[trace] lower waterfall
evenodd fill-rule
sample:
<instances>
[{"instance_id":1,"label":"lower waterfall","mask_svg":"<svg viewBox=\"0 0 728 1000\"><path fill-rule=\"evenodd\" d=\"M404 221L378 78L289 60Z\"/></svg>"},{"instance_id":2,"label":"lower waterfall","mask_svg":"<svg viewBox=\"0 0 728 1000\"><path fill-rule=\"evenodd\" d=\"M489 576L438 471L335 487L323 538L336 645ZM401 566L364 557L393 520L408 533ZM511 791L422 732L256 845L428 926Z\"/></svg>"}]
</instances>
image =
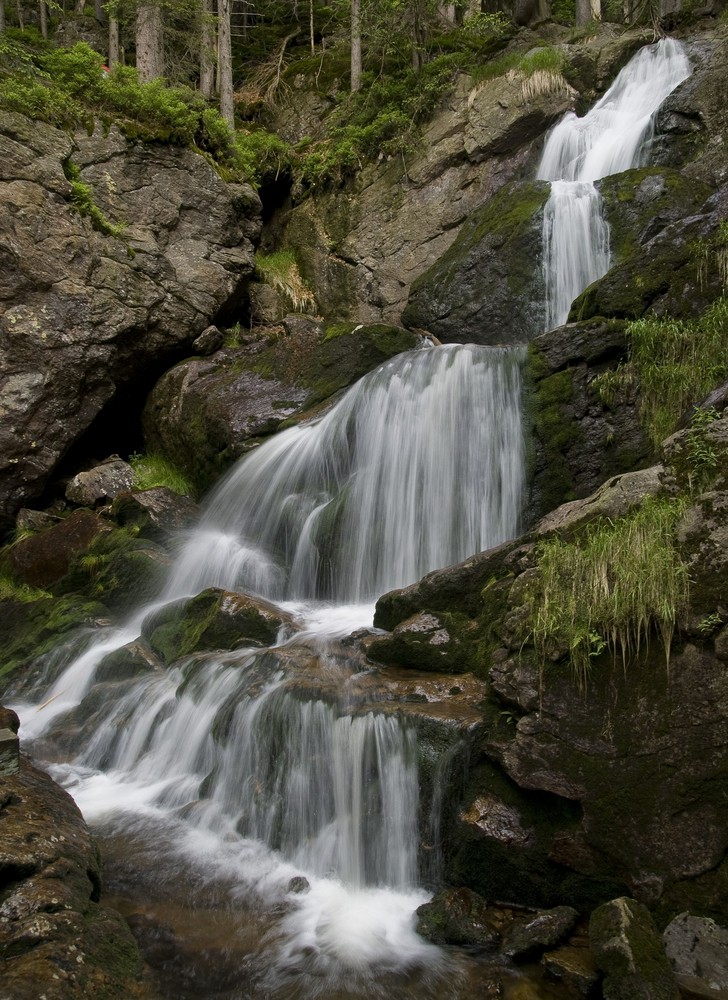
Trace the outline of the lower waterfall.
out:
<instances>
[{"instance_id":1,"label":"lower waterfall","mask_svg":"<svg viewBox=\"0 0 728 1000\"><path fill-rule=\"evenodd\" d=\"M211 496L201 523L184 544L157 599L121 624L47 656L43 684L32 693L35 704L19 703L24 732L49 759L60 758L72 732L82 744L73 761L51 764L52 773L72 792L88 820L114 842L120 837L164 844L152 866L186 862L199 880L226 880L229 894L275 909L284 900L288 913L264 934L260 995L287 996L285 978L294 969L314 977L300 996L316 996L323 982L347 995L376 995L376 977L386 973L437 977L444 955L413 933L413 910L429 897L421 887L422 874L433 876L446 767L438 768L424 799L417 759L432 752L402 709L382 695L362 658L338 639L371 622L376 596L518 533L525 458L520 408L522 349L453 346L422 349L397 357L366 377L319 420L281 433L240 462ZM255 594L281 606L296 625L283 627L273 648L194 654L168 667L121 681L107 666L109 656L138 639L146 619L162 607L212 586ZM456 732L445 755L458 757ZM421 857L421 840L430 844L428 857ZM297 878L308 891L291 893Z\"/></svg>"}]
</instances>

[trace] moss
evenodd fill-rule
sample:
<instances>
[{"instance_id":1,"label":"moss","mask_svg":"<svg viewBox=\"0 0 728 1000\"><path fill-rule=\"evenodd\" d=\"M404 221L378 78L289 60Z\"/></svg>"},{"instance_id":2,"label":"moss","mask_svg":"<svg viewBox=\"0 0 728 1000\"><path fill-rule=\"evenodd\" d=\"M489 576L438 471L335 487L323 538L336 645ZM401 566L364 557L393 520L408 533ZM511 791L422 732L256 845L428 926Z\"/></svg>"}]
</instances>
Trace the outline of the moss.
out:
<instances>
[{"instance_id":1,"label":"moss","mask_svg":"<svg viewBox=\"0 0 728 1000\"><path fill-rule=\"evenodd\" d=\"M540 474L541 489L543 494L540 506L545 510L551 510L574 497L574 481L568 456L569 449L581 439L582 433L570 407L574 394L574 371L571 367L549 375L550 369L543 356L535 345L529 344L525 383L531 387L527 405L535 437L540 449L543 468Z\"/></svg>"}]
</instances>

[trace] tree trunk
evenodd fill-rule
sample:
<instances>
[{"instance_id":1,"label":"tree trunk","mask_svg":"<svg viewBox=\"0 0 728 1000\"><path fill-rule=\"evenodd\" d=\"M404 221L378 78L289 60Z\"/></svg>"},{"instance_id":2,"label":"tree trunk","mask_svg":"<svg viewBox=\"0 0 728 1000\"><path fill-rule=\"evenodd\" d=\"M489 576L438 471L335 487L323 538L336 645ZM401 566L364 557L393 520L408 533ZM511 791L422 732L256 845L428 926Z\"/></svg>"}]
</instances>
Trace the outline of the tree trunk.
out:
<instances>
[{"instance_id":1,"label":"tree trunk","mask_svg":"<svg viewBox=\"0 0 728 1000\"><path fill-rule=\"evenodd\" d=\"M48 38L47 8L46 5L45 0L40 0L39 7L39 12L40 28L41 34L44 39Z\"/></svg>"},{"instance_id":2,"label":"tree trunk","mask_svg":"<svg viewBox=\"0 0 728 1000\"><path fill-rule=\"evenodd\" d=\"M0 34L3 34L5 31L5 11L4 0L0 0Z\"/></svg>"},{"instance_id":3,"label":"tree trunk","mask_svg":"<svg viewBox=\"0 0 728 1000\"><path fill-rule=\"evenodd\" d=\"M214 5L213 0L203 0L202 23L200 46L200 91L203 97L209 100L213 97L215 84L215 63L214 54L216 41L215 36Z\"/></svg>"},{"instance_id":4,"label":"tree trunk","mask_svg":"<svg viewBox=\"0 0 728 1000\"><path fill-rule=\"evenodd\" d=\"M119 22L115 16L109 16L109 23L108 46L108 65L110 69L117 65L120 61Z\"/></svg>"},{"instance_id":5,"label":"tree trunk","mask_svg":"<svg viewBox=\"0 0 728 1000\"><path fill-rule=\"evenodd\" d=\"M147 82L164 76L163 32L161 7L152 0L142 0L137 10L136 29L136 63L140 82Z\"/></svg>"},{"instance_id":6,"label":"tree trunk","mask_svg":"<svg viewBox=\"0 0 728 1000\"><path fill-rule=\"evenodd\" d=\"M24 30L24 19L22 7L20 0L18 0L17 7L17 13L18 25L21 31Z\"/></svg>"},{"instance_id":7,"label":"tree trunk","mask_svg":"<svg viewBox=\"0 0 728 1000\"><path fill-rule=\"evenodd\" d=\"M313 0L309 0L309 31L310 47L312 55L315 54L314 29L314 11Z\"/></svg>"},{"instance_id":8,"label":"tree trunk","mask_svg":"<svg viewBox=\"0 0 728 1000\"><path fill-rule=\"evenodd\" d=\"M576 15L575 20L577 27L588 23L592 20L591 5L591 0L576 0Z\"/></svg>"},{"instance_id":9,"label":"tree trunk","mask_svg":"<svg viewBox=\"0 0 728 1000\"><path fill-rule=\"evenodd\" d=\"M590 0L591 18L592 21L598 22L602 20L602 13L601 0Z\"/></svg>"},{"instance_id":10,"label":"tree trunk","mask_svg":"<svg viewBox=\"0 0 728 1000\"><path fill-rule=\"evenodd\" d=\"M361 36L360 9L360 0L352 0L351 5L351 91L354 92L361 90L362 59Z\"/></svg>"},{"instance_id":11,"label":"tree trunk","mask_svg":"<svg viewBox=\"0 0 728 1000\"><path fill-rule=\"evenodd\" d=\"M234 130L234 115L232 69L231 28L231 0L219 0L218 5L218 83L220 106L220 113L232 130Z\"/></svg>"},{"instance_id":12,"label":"tree trunk","mask_svg":"<svg viewBox=\"0 0 728 1000\"><path fill-rule=\"evenodd\" d=\"M481 0L468 0L467 8L464 14L464 20L468 20L482 12L482 5Z\"/></svg>"}]
</instances>

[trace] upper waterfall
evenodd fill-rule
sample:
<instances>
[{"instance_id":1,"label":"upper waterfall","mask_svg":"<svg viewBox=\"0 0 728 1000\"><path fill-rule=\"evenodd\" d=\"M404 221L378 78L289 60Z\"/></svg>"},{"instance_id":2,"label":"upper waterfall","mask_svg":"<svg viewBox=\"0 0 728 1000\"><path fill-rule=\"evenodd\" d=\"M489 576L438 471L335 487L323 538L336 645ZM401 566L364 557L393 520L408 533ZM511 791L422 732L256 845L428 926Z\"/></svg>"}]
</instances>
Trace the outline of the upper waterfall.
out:
<instances>
[{"instance_id":1,"label":"upper waterfall","mask_svg":"<svg viewBox=\"0 0 728 1000\"><path fill-rule=\"evenodd\" d=\"M655 113L666 98L692 71L682 44L673 39L664 39L655 45L642 48L621 71L608 91L582 119L570 111L548 135L537 176L552 183L551 195L544 211L544 273L546 285L546 330L566 322L572 302L590 284L606 273L610 265L608 228L601 211L601 199L593 183L598 179L645 164L653 137Z\"/></svg>"}]
</instances>

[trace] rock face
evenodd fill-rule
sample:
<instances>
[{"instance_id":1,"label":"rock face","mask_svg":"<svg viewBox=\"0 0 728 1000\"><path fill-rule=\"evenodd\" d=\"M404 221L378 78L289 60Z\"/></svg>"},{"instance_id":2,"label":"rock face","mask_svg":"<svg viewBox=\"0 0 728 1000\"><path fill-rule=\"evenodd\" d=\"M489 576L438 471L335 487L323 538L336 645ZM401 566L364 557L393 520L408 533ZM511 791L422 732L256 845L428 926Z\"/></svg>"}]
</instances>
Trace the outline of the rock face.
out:
<instances>
[{"instance_id":1,"label":"rock face","mask_svg":"<svg viewBox=\"0 0 728 1000\"><path fill-rule=\"evenodd\" d=\"M36 1000L43 995L49 1000L112 998L127 1000L154 996L141 981L141 964L132 934L120 915L100 904L100 861L96 845L71 797L23 757L16 774L4 774L0 794L0 825L3 834L0 855L0 995L15 1000Z\"/></svg>"},{"instance_id":2,"label":"rock face","mask_svg":"<svg viewBox=\"0 0 728 1000\"><path fill-rule=\"evenodd\" d=\"M239 297L253 268L252 249L260 227L260 201L249 186L225 184L202 157L187 150L130 143L116 130L71 136L47 125L5 111L0 116L0 390L2 400L0 442L0 521L5 522L26 499L37 497L60 458L114 396L132 382L146 383L200 334L219 311ZM123 227L116 236L95 231L90 222L72 209L72 186L65 174L75 164L81 182L89 186L95 203L110 223Z\"/></svg>"},{"instance_id":3,"label":"rock face","mask_svg":"<svg viewBox=\"0 0 728 1000\"><path fill-rule=\"evenodd\" d=\"M678 1000L677 985L669 962L662 948L660 938L648 910L632 899L620 898L603 905L593 913L590 922L590 943L598 964L605 974L602 990L605 1000Z\"/></svg>"}]
</instances>

